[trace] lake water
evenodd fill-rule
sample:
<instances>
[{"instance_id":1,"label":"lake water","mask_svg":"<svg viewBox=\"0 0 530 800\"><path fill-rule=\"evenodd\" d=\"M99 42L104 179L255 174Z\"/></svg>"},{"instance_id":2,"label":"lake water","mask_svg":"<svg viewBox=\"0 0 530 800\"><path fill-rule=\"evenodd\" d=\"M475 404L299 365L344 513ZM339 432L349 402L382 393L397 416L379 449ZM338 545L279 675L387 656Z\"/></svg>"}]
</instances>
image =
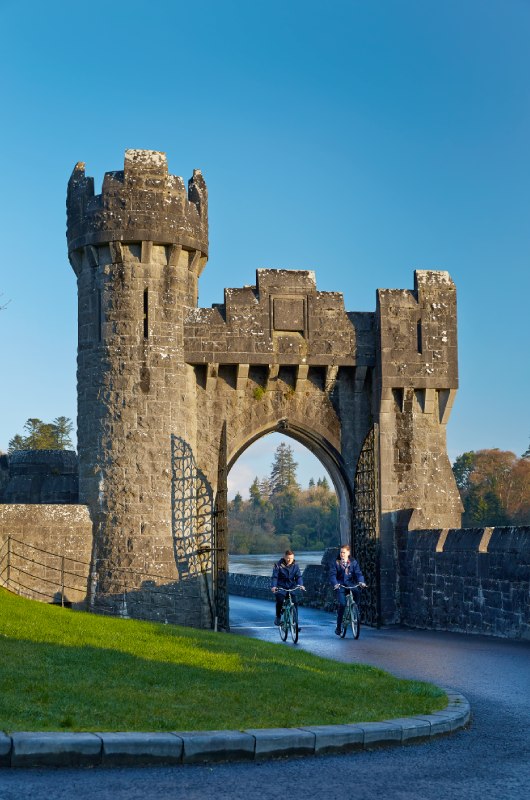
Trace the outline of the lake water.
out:
<instances>
[{"instance_id":1,"label":"lake water","mask_svg":"<svg viewBox=\"0 0 530 800\"><path fill-rule=\"evenodd\" d=\"M275 554L233 555L229 555L229 571L231 572L255 575L262 575L271 576L274 563L280 559L282 555L280 552ZM299 551L294 555L302 573L306 566L313 564L320 565L324 551Z\"/></svg>"}]
</instances>

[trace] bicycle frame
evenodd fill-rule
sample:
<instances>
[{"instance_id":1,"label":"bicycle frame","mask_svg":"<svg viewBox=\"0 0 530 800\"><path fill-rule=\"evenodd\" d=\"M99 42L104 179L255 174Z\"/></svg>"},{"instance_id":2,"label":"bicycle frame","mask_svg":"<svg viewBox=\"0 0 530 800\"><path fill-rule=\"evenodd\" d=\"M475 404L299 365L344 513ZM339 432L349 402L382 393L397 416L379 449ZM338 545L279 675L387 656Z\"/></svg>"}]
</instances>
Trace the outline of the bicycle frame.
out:
<instances>
[{"instance_id":1,"label":"bicycle frame","mask_svg":"<svg viewBox=\"0 0 530 800\"><path fill-rule=\"evenodd\" d=\"M352 590L360 587L360 583L353 586L338 585L347 591L346 596L346 604L342 619L340 637L345 638L348 628L351 627L353 636L354 639L358 639L360 632L360 613L358 605L354 598Z\"/></svg>"},{"instance_id":2,"label":"bicycle frame","mask_svg":"<svg viewBox=\"0 0 530 800\"><path fill-rule=\"evenodd\" d=\"M290 632L293 643L297 643L299 634L298 617L298 609L292 598L292 594L301 587L295 587L291 589L278 588L277 591L285 595L285 599L283 604L281 620L279 628L280 637L282 641L286 641L288 633Z\"/></svg>"}]
</instances>

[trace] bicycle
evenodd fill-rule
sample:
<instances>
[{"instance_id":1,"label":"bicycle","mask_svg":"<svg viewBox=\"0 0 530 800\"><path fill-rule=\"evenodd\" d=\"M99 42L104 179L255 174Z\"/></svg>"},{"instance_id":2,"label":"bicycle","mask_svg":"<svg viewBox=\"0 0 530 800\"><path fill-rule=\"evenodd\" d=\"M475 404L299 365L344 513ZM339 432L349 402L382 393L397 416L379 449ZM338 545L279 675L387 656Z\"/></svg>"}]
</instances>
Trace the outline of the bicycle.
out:
<instances>
[{"instance_id":1,"label":"bicycle","mask_svg":"<svg viewBox=\"0 0 530 800\"><path fill-rule=\"evenodd\" d=\"M285 589L278 587L277 591L286 595L283 605L281 619L279 627L280 639L285 642L290 631L293 643L297 644L299 635L298 616L298 609L293 600L291 595L296 591L302 587L296 587L292 589Z\"/></svg>"},{"instance_id":2,"label":"bicycle","mask_svg":"<svg viewBox=\"0 0 530 800\"><path fill-rule=\"evenodd\" d=\"M346 604L342 620L340 634L341 638L345 638L348 628L351 627L352 633L355 640L359 638L361 625L359 608L353 596L351 589L358 588L362 585L360 583L350 587L343 585L339 587L347 590L346 599Z\"/></svg>"}]
</instances>

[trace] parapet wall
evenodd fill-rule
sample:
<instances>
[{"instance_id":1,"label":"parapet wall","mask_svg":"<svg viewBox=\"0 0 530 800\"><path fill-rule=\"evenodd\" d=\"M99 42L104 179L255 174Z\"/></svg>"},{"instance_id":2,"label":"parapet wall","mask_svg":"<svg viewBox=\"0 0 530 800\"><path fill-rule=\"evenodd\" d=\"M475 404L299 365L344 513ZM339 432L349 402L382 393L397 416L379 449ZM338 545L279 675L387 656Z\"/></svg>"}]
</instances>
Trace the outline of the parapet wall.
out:
<instances>
[{"instance_id":1,"label":"parapet wall","mask_svg":"<svg viewBox=\"0 0 530 800\"><path fill-rule=\"evenodd\" d=\"M60 450L21 450L12 452L9 456L2 456L2 464L0 464L0 503L29 504L78 504L78 464L76 451Z\"/></svg>"},{"instance_id":2,"label":"parapet wall","mask_svg":"<svg viewBox=\"0 0 530 800\"><path fill-rule=\"evenodd\" d=\"M209 308L192 308L185 321L185 354L187 362L194 365L208 363L262 365L296 365L306 378L309 368L333 366L366 368L375 366L374 313L349 313L345 311L342 293L317 291L315 275L311 270L257 270L255 286L225 289L225 302Z\"/></svg>"},{"instance_id":3,"label":"parapet wall","mask_svg":"<svg viewBox=\"0 0 530 800\"><path fill-rule=\"evenodd\" d=\"M206 256L208 251L208 198L206 186L200 170L195 170L186 190L183 179L168 173L167 159L164 152L130 149L125 152L124 170L105 173L101 195L94 194L94 179L85 175L85 165L80 161L74 169L68 185L67 204L67 237L70 255L81 248L114 242L151 242L168 245L174 244L189 250L197 250Z\"/></svg>"},{"instance_id":4,"label":"parapet wall","mask_svg":"<svg viewBox=\"0 0 530 800\"><path fill-rule=\"evenodd\" d=\"M409 531L401 535L399 542L401 617L401 623L413 627L467 632L515 638L530 639L530 526L471 529L429 530Z\"/></svg>"}]
</instances>

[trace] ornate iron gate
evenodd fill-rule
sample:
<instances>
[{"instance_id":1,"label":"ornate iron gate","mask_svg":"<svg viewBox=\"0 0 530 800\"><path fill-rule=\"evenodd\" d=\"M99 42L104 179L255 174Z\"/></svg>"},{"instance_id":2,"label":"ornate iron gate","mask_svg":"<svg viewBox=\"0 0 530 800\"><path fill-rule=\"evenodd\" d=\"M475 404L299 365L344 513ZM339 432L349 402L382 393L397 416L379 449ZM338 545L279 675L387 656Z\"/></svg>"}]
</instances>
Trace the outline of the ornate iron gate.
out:
<instances>
[{"instance_id":1,"label":"ornate iron gate","mask_svg":"<svg viewBox=\"0 0 530 800\"><path fill-rule=\"evenodd\" d=\"M172 529L174 554L180 580L203 577L211 619L213 625L214 613L211 586L213 567L213 492L204 474L198 469L190 445L180 437L172 435L171 440L172 486Z\"/></svg>"},{"instance_id":2,"label":"ornate iron gate","mask_svg":"<svg viewBox=\"0 0 530 800\"><path fill-rule=\"evenodd\" d=\"M216 627L221 630L229 631L229 597L228 574L228 538L227 515L227 446L226 421L222 426L219 454L217 493L215 510L214 561L214 597L216 620Z\"/></svg>"},{"instance_id":3,"label":"ornate iron gate","mask_svg":"<svg viewBox=\"0 0 530 800\"><path fill-rule=\"evenodd\" d=\"M358 459L354 483L353 524L353 550L365 577L368 588L363 592L362 613L362 621L366 624L377 627L380 623L379 560L379 524L378 427L376 422L366 437Z\"/></svg>"}]
</instances>

